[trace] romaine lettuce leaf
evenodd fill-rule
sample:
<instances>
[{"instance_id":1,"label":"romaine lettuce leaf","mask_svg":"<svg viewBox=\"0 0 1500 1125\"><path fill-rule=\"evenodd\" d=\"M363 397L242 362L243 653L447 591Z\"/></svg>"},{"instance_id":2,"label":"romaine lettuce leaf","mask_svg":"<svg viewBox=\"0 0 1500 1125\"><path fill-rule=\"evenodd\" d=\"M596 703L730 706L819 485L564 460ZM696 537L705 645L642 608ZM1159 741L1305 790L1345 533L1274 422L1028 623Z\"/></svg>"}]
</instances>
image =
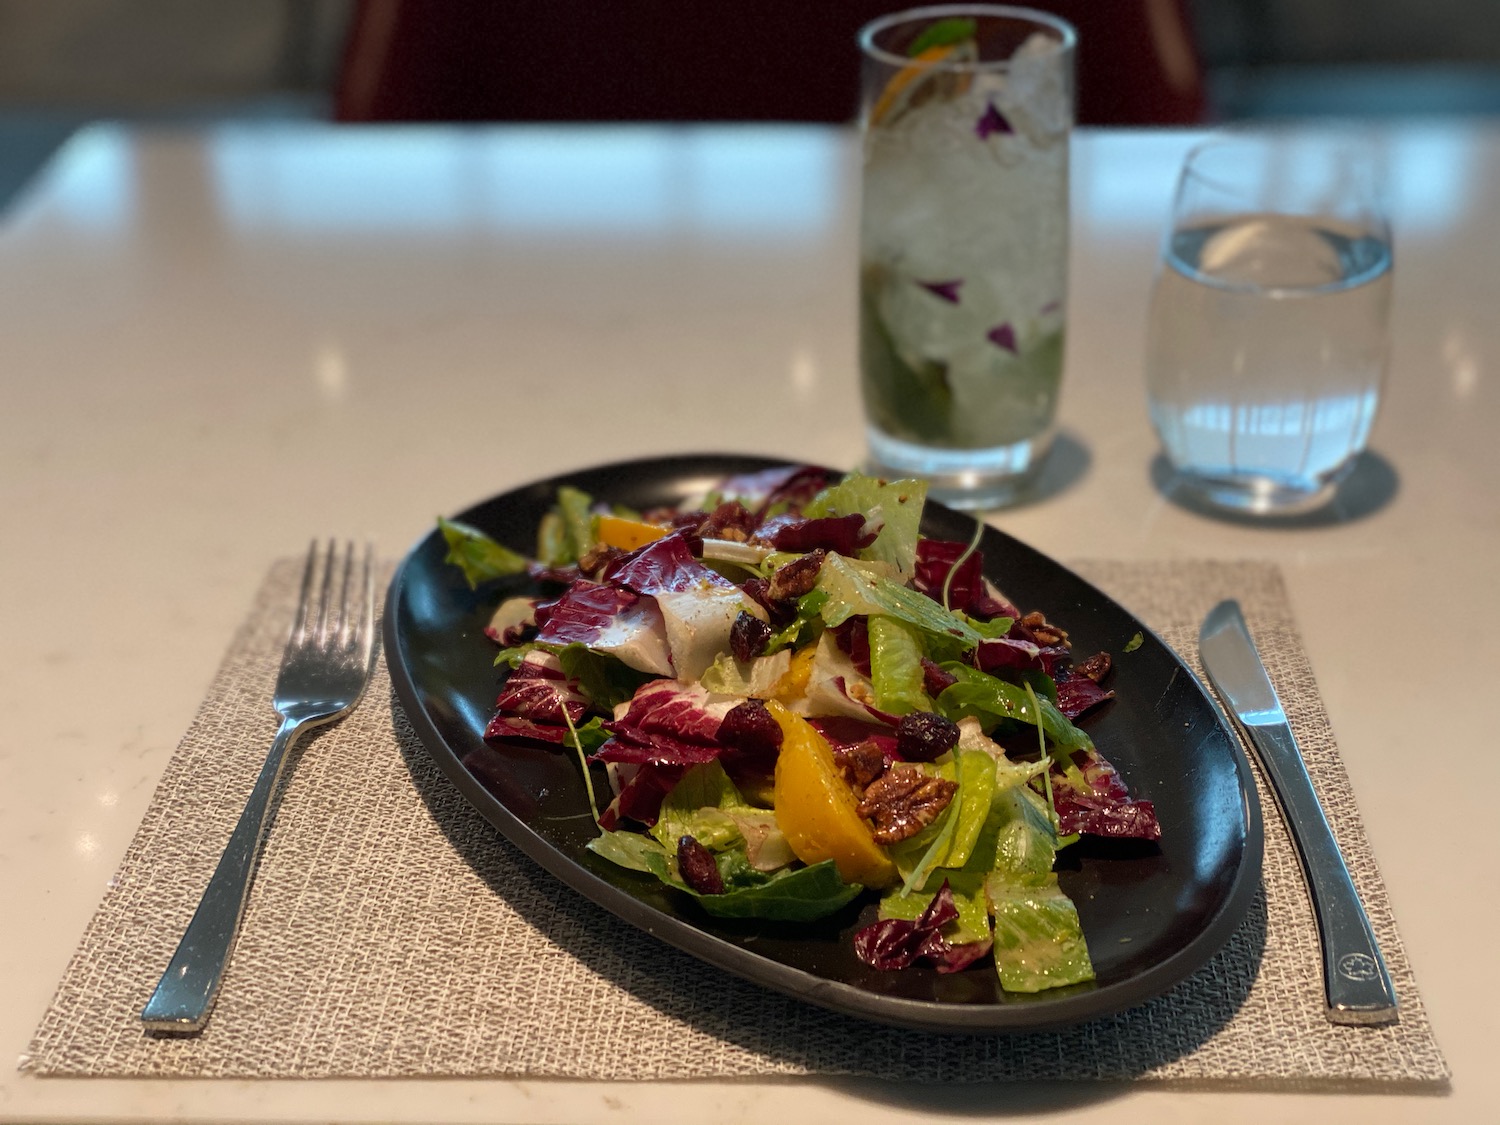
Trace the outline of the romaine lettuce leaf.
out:
<instances>
[{"instance_id":1,"label":"romaine lettuce leaf","mask_svg":"<svg viewBox=\"0 0 1500 1125\"><path fill-rule=\"evenodd\" d=\"M699 682L711 692L746 697L769 698L772 689L790 668L792 654L790 649L783 649L773 654L757 657L747 662L739 662L729 650L720 653L713 664L703 673Z\"/></svg>"},{"instance_id":2,"label":"romaine lettuce leaf","mask_svg":"<svg viewBox=\"0 0 1500 1125\"><path fill-rule=\"evenodd\" d=\"M694 898L707 913L725 918L757 918L795 922L815 921L841 909L865 890L861 884L846 884L839 876L833 860L794 869L784 868L768 875L753 869L742 851L734 850L716 857L727 888L723 894L699 894L680 879L675 866L675 848L669 849L654 838L630 832L604 831L586 844L589 850L622 867L655 875L662 883Z\"/></svg>"},{"instance_id":3,"label":"romaine lettuce leaf","mask_svg":"<svg viewBox=\"0 0 1500 1125\"><path fill-rule=\"evenodd\" d=\"M953 943L969 943L990 939L987 898L984 892L982 879L969 878L965 879L950 873L948 883L958 915L955 921L944 927L944 936ZM931 903L937 892L916 892L903 895L898 887L886 892L879 903L878 918L916 921Z\"/></svg>"},{"instance_id":4,"label":"romaine lettuce leaf","mask_svg":"<svg viewBox=\"0 0 1500 1125\"><path fill-rule=\"evenodd\" d=\"M587 494L568 485L558 489L556 506L541 519L538 531L537 555L540 561L550 567L562 567L576 562L595 545L595 520L592 511L593 499Z\"/></svg>"},{"instance_id":5,"label":"romaine lettuce leaf","mask_svg":"<svg viewBox=\"0 0 1500 1125\"><path fill-rule=\"evenodd\" d=\"M1075 906L1059 888L1055 874L1039 885L1013 886L998 880L986 884L993 918L993 954L1002 986L1007 991L1028 993L1093 980L1095 975Z\"/></svg>"},{"instance_id":6,"label":"romaine lettuce leaf","mask_svg":"<svg viewBox=\"0 0 1500 1125\"><path fill-rule=\"evenodd\" d=\"M927 491L927 482L918 480L900 480L888 482L854 472L840 483L820 493L804 510L804 516L811 518L858 514L864 516L867 529L880 528L872 544L858 552L858 557L888 563L894 567L903 582L914 573L920 522Z\"/></svg>"},{"instance_id":7,"label":"romaine lettuce leaf","mask_svg":"<svg viewBox=\"0 0 1500 1125\"><path fill-rule=\"evenodd\" d=\"M622 867L641 872L654 874L655 870L648 856L666 859L667 853L663 845L653 838L634 832L619 830L601 830L600 834L586 842L587 849Z\"/></svg>"},{"instance_id":8,"label":"romaine lettuce leaf","mask_svg":"<svg viewBox=\"0 0 1500 1125\"><path fill-rule=\"evenodd\" d=\"M717 760L690 768L663 800L657 820L650 833L667 848L674 848L681 836L690 835L711 851L723 851L742 841L740 830L726 812L732 809L752 810Z\"/></svg>"},{"instance_id":9,"label":"romaine lettuce leaf","mask_svg":"<svg viewBox=\"0 0 1500 1125\"><path fill-rule=\"evenodd\" d=\"M875 615L868 618L871 675L876 707L891 714L904 715L916 710L931 710L932 703L924 688L925 676L921 661L925 655L920 633L913 627L889 616Z\"/></svg>"},{"instance_id":10,"label":"romaine lettuce leaf","mask_svg":"<svg viewBox=\"0 0 1500 1125\"><path fill-rule=\"evenodd\" d=\"M1009 991L1032 992L1093 979L1094 974L1075 906L1061 890L1052 871L1058 840L1045 802L1029 787L1015 786L996 796L994 807L999 819L994 868L984 883L994 921L994 958L1003 988Z\"/></svg>"},{"instance_id":11,"label":"romaine lettuce leaf","mask_svg":"<svg viewBox=\"0 0 1500 1125\"><path fill-rule=\"evenodd\" d=\"M1048 698L991 676L958 662L949 662L941 664L942 670L957 677L957 681L942 692L936 702L938 712L955 721L967 716L977 718L987 731L1006 719L1041 727L1052 747L1067 751L1093 749L1093 744L1087 733L1072 724Z\"/></svg>"},{"instance_id":12,"label":"romaine lettuce leaf","mask_svg":"<svg viewBox=\"0 0 1500 1125\"><path fill-rule=\"evenodd\" d=\"M834 628L855 615L889 616L921 630L930 656L936 660L950 660L983 639L983 635L967 621L945 610L930 598L881 574L875 569L861 565L838 555L828 555L820 568L815 591L823 591L827 598L820 612L825 624Z\"/></svg>"},{"instance_id":13,"label":"romaine lettuce leaf","mask_svg":"<svg viewBox=\"0 0 1500 1125\"><path fill-rule=\"evenodd\" d=\"M444 562L459 566L471 590L484 582L526 571L530 561L525 556L502 545L478 529L466 524L439 517L438 526L447 546Z\"/></svg>"}]
</instances>

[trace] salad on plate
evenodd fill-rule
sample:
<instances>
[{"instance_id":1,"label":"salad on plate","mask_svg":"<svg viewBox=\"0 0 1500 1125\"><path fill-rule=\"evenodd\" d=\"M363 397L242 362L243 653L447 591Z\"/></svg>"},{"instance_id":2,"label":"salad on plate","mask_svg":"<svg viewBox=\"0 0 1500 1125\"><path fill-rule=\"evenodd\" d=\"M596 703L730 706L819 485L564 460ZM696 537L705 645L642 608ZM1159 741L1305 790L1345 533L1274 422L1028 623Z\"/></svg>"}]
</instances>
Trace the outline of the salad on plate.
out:
<instances>
[{"instance_id":1,"label":"salad on plate","mask_svg":"<svg viewBox=\"0 0 1500 1125\"><path fill-rule=\"evenodd\" d=\"M658 880L712 916L808 924L864 899L877 902L876 919L853 934L855 954L879 971L926 965L940 972L976 971L987 958L1005 991L1031 993L1093 980L1086 934L1053 869L1058 853L1085 835L1153 840L1161 834L1151 802L1134 798L1086 730L1088 713L1109 706L1112 653L1074 654L1065 628L1039 609L1018 607L988 580L977 543L926 538L920 531L926 485L796 465L733 477L678 506L637 512L607 505L565 486L539 528L534 556L518 553L461 522L439 520L448 556L472 586L527 572L545 593L502 600L487 627L503 677L485 741L547 746L577 757L598 834L587 846L600 858Z\"/></svg>"}]
</instances>

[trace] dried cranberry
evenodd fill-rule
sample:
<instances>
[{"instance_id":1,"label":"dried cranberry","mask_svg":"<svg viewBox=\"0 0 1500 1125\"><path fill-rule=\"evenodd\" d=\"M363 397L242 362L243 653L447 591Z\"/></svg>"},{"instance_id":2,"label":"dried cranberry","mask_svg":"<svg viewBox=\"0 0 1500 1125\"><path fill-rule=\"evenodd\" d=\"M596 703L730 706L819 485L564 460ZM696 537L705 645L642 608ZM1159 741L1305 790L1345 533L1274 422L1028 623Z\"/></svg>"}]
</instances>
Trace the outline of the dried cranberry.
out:
<instances>
[{"instance_id":1,"label":"dried cranberry","mask_svg":"<svg viewBox=\"0 0 1500 1125\"><path fill-rule=\"evenodd\" d=\"M782 743L784 733L761 699L751 698L729 710L722 721L716 736L717 740L727 748L740 751L749 756L773 761Z\"/></svg>"},{"instance_id":2,"label":"dried cranberry","mask_svg":"<svg viewBox=\"0 0 1500 1125\"><path fill-rule=\"evenodd\" d=\"M733 623L730 634L731 649L736 660L745 663L764 653L772 635L772 629L768 624L747 611L742 610Z\"/></svg>"},{"instance_id":3,"label":"dried cranberry","mask_svg":"<svg viewBox=\"0 0 1500 1125\"><path fill-rule=\"evenodd\" d=\"M715 895L724 893L724 883L712 854L691 835L684 835L679 839L677 853L679 872L684 882L698 893Z\"/></svg>"},{"instance_id":4,"label":"dried cranberry","mask_svg":"<svg viewBox=\"0 0 1500 1125\"><path fill-rule=\"evenodd\" d=\"M959 739L959 728L950 720L933 712L915 711L902 717L897 727L897 750L903 759L910 761L932 761L954 748Z\"/></svg>"},{"instance_id":5,"label":"dried cranberry","mask_svg":"<svg viewBox=\"0 0 1500 1125\"><path fill-rule=\"evenodd\" d=\"M941 694L943 690L957 682L957 677L941 668L934 662L924 656L921 661L924 677L924 687L928 694L934 698Z\"/></svg>"}]
</instances>

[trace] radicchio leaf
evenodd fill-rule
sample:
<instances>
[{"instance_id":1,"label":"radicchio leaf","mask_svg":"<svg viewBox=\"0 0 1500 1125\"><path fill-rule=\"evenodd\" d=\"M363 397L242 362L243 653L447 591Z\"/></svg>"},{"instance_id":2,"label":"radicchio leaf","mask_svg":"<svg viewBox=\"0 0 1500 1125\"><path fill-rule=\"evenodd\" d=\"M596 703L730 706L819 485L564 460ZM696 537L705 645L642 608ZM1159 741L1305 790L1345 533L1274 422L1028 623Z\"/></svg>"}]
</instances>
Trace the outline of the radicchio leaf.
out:
<instances>
[{"instance_id":1,"label":"radicchio leaf","mask_svg":"<svg viewBox=\"0 0 1500 1125\"><path fill-rule=\"evenodd\" d=\"M521 663L506 680L496 702L497 712L485 730L486 739L517 737L560 744L569 740L569 720L575 727L583 722L590 702L567 677L557 657L547 652L534 650L526 654Z\"/></svg>"},{"instance_id":2,"label":"radicchio leaf","mask_svg":"<svg viewBox=\"0 0 1500 1125\"><path fill-rule=\"evenodd\" d=\"M900 759L896 749L896 736L891 727L840 716L812 716L806 721L819 732L835 751L852 747L863 742L872 742L880 748L886 765Z\"/></svg>"},{"instance_id":3,"label":"radicchio leaf","mask_svg":"<svg viewBox=\"0 0 1500 1125\"><path fill-rule=\"evenodd\" d=\"M1114 838L1160 839L1161 831L1152 802L1132 799L1123 781L1112 765L1096 752L1086 751L1074 755L1074 762L1079 765L1086 790L1061 770L1054 767L1050 776L1054 804L1059 820L1059 832L1064 835L1079 833Z\"/></svg>"},{"instance_id":4,"label":"radicchio leaf","mask_svg":"<svg viewBox=\"0 0 1500 1125\"><path fill-rule=\"evenodd\" d=\"M877 533L867 533L865 517L859 514L807 519L788 513L768 519L755 534L755 541L767 543L779 551L805 553L821 548L853 558L857 551L872 544Z\"/></svg>"},{"instance_id":5,"label":"radicchio leaf","mask_svg":"<svg viewBox=\"0 0 1500 1125\"><path fill-rule=\"evenodd\" d=\"M992 674L999 672L1018 672L1042 669L1041 647L1031 641L1007 637L983 641L974 649L974 663L981 671Z\"/></svg>"},{"instance_id":6,"label":"radicchio leaf","mask_svg":"<svg viewBox=\"0 0 1500 1125\"><path fill-rule=\"evenodd\" d=\"M1114 692L1104 688L1086 675L1073 674L1057 680L1057 706L1071 721L1097 706L1114 697Z\"/></svg>"},{"instance_id":7,"label":"radicchio leaf","mask_svg":"<svg viewBox=\"0 0 1500 1125\"><path fill-rule=\"evenodd\" d=\"M918 542L913 586L943 605L943 590L950 571L954 571L952 583L948 583L947 608L960 611L977 620L992 620L998 617L1019 617L1019 613L1013 605L996 597L983 578L983 554L978 550L969 551L969 544L955 541L922 539Z\"/></svg>"},{"instance_id":8,"label":"radicchio leaf","mask_svg":"<svg viewBox=\"0 0 1500 1125\"><path fill-rule=\"evenodd\" d=\"M676 532L636 549L611 563L605 572L606 580L612 585L622 587L641 595L682 592L713 586L732 589L733 583L695 558L681 532Z\"/></svg>"},{"instance_id":9,"label":"radicchio leaf","mask_svg":"<svg viewBox=\"0 0 1500 1125\"><path fill-rule=\"evenodd\" d=\"M830 630L840 650L848 655L855 668L863 675L867 677L871 675L871 657L868 628L868 618L861 616L851 618Z\"/></svg>"},{"instance_id":10,"label":"radicchio leaf","mask_svg":"<svg viewBox=\"0 0 1500 1125\"><path fill-rule=\"evenodd\" d=\"M720 485L719 492L725 497L739 500L763 519L770 508L784 505L789 510L796 512L829 484L830 476L828 470L816 466L802 465L798 466L774 468L728 478Z\"/></svg>"},{"instance_id":11,"label":"radicchio leaf","mask_svg":"<svg viewBox=\"0 0 1500 1125\"><path fill-rule=\"evenodd\" d=\"M631 771L614 799L600 815L599 826L608 832L618 828L622 820L627 819L649 826L656 822L663 799L682 777L688 767L648 764L630 767Z\"/></svg>"},{"instance_id":12,"label":"radicchio leaf","mask_svg":"<svg viewBox=\"0 0 1500 1125\"><path fill-rule=\"evenodd\" d=\"M536 639L540 643L557 645L580 644L594 650L613 654L631 668L660 675L671 675L673 670L667 644L665 623L656 604L627 589L581 580L576 582L556 601L537 605L535 613L539 629Z\"/></svg>"},{"instance_id":13,"label":"radicchio leaf","mask_svg":"<svg viewBox=\"0 0 1500 1125\"><path fill-rule=\"evenodd\" d=\"M880 920L857 931L853 938L856 955L867 964L884 971L900 971L925 958L942 974L960 971L987 953L992 945L989 940L954 945L942 935L942 927L956 920L959 913L946 879L932 901L915 921L894 918Z\"/></svg>"}]
</instances>

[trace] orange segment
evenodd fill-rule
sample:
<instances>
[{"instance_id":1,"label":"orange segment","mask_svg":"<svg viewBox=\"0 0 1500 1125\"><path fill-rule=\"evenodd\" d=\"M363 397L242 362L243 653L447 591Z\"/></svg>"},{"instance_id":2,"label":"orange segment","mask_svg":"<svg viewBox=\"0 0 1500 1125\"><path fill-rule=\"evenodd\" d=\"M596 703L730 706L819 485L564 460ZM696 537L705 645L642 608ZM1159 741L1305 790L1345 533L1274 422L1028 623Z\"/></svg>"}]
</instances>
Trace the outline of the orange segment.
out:
<instances>
[{"instance_id":1,"label":"orange segment","mask_svg":"<svg viewBox=\"0 0 1500 1125\"><path fill-rule=\"evenodd\" d=\"M832 859L844 881L882 888L896 881L896 868L883 849L873 839L870 828L858 814L855 795L838 770L828 743L806 720L773 701L765 705L782 729L783 741L775 769L774 802L776 820L796 857L808 865Z\"/></svg>"},{"instance_id":2,"label":"orange segment","mask_svg":"<svg viewBox=\"0 0 1500 1125\"><path fill-rule=\"evenodd\" d=\"M930 46L914 57L912 61L894 74L881 92L871 112L871 122L877 124L885 120L910 87L929 73L933 65L947 58L957 50L958 44Z\"/></svg>"},{"instance_id":3,"label":"orange segment","mask_svg":"<svg viewBox=\"0 0 1500 1125\"><path fill-rule=\"evenodd\" d=\"M599 542L622 550L632 550L669 535L672 529L612 515L602 515L597 518L596 536Z\"/></svg>"},{"instance_id":4,"label":"orange segment","mask_svg":"<svg viewBox=\"0 0 1500 1125\"><path fill-rule=\"evenodd\" d=\"M793 655L788 669L772 686L771 697L783 703L792 703L805 697L807 688L816 651L816 646L810 645Z\"/></svg>"}]
</instances>

